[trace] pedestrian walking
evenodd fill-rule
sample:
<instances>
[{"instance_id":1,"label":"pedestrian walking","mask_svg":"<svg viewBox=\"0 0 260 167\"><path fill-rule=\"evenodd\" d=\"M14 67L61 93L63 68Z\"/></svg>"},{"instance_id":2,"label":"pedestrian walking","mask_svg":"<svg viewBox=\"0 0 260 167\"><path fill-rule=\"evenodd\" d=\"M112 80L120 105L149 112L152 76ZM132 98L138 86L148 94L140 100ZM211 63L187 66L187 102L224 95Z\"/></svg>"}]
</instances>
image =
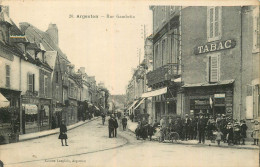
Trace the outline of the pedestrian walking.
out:
<instances>
[{"instance_id":1,"label":"pedestrian walking","mask_svg":"<svg viewBox=\"0 0 260 167\"><path fill-rule=\"evenodd\" d=\"M123 130L126 130L127 123L127 119L125 115L122 119Z\"/></svg>"},{"instance_id":2,"label":"pedestrian walking","mask_svg":"<svg viewBox=\"0 0 260 167\"><path fill-rule=\"evenodd\" d=\"M112 117L114 116L111 115L108 121L108 125L109 137L110 139L113 135L114 138L114 122Z\"/></svg>"},{"instance_id":3,"label":"pedestrian walking","mask_svg":"<svg viewBox=\"0 0 260 167\"><path fill-rule=\"evenodd\" d=\"M254 144L252 145L258 145L259 139L259 130L260 130L258 121L256 119L254 122L255 124L253 128L252 136L254 140Z\"/></svg>"},{"instance_id":4,"label":"pedestrian walking","mask_svg":"<svg viewBox=\"0 0 260 167\"><path fill-rule=\"evenodd\" d=\"M102 116L102 123L104 126L106 116L102 111L101 118Z\"/></svg>"},{"instance_id":5,"label":"pedestrian walking","mask_svg":"<svg viewBox=\"0 0 260 167\"><path fill-rule=\"evenodd\" d=\"M204 117L202 112L199 113L200 116L198 120L198 126L197 124L198 128L199 141L199 145L202 141L203 145L205 142L205 133L206 123L207 123Z\"/></svg>"},{"instance_id":6,"label":"pedestrian walking","mask_svg":"<svg viewBox=\"0 0 260 167\"><path fill-rule=\"evenodd\" d=\"M241 120L240 123L241 121L240 127L241 133L242 145L245 145L245 138L247 138L246 132L248 128L246 124L245 120Z\"/></svg>"},{"instance_id":7,"label":"pedestrian walking","mask_svg":"<svg viewBox=\"0 0 260 167\"><path fill-rule=\"evenodd\" d=\"M118 123L116 117L113 117L113 136L116 137L117 137L117 133Z\"/></svg>"},{"instance_id":8,"label":"pedestrian walking","mask_svg":"<svg viewBox=\"0 0 260 167\"><path fill-rule=\"evenodd\" d=\"M65 146L68 146L67 141L68 137L67 136L67 128L65 124L65 120L62 120L62 122L60 126L60 130L59 139L61 139L61 143L63 147L64 146L63 141L64 139L65 141Z\"/></svg>"},{"instance_id":9,"label":"pedestrian walking","mask_svg":"<svg viewBox=\"0 0 260 167\"><path fill-rule=\"evenodd\" d=\"M241 134L240 126L238 122L235 122L234 127L234 144L236 145L240 144Z\"/></svg>"}]
</instances>

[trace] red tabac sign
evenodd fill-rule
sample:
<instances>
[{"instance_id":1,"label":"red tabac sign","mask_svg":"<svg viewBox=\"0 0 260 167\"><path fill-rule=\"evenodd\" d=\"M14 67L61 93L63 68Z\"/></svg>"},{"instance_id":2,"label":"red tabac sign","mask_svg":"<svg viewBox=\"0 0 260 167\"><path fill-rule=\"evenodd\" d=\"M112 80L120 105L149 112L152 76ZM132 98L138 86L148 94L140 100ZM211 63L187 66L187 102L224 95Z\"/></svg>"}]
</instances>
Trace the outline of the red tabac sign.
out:
<instances>
[{"instance_id":1,"label":"red tabac sign","mask_svg":"<svg viewBox=\"0 0 260 167\"><path fill-rule=\"evenodd\" d=\"M236 44L236 41L231 39L223 41L218 41L205 44L206 45L201 45L194 48L194 54L197 54L195 55L206 53L218 51L228 49L234 48Z\"/></svg>"}]
</instances>

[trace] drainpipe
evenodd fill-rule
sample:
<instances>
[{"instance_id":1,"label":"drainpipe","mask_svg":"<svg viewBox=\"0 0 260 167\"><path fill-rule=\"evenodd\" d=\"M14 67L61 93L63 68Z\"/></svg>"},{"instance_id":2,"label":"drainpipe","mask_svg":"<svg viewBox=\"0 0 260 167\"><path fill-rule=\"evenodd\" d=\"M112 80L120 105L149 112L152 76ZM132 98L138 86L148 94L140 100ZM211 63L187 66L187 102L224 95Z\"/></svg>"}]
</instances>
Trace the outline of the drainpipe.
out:
<instances>
[{"instance_id":1,"label":"drainpipe","mask_svg":"<svg viewBox=\"0 0 260 167\"><path fill-rule=\"evenodd\" d=\"M243 109L242 106L243 106L242 103L242 96L243 92L242 94L243 89L242 91L243 85L242 87L243 77L243 57L242 50L243 52L242 45L243 47L242 43L243 39L242 41L243 38L242 29L243 24L242 26L243 16L243 6L241 6L241 10L240 11L241 17L239 18L241 18L240 22L241 20L240 27L241 25L240 30L240 55L241 53L240 62L240 70L241 72L240 83L241 81L240 86L240 105L239 116L239 120L241 120L241 114Z\"/></svg>"}]
</instances>

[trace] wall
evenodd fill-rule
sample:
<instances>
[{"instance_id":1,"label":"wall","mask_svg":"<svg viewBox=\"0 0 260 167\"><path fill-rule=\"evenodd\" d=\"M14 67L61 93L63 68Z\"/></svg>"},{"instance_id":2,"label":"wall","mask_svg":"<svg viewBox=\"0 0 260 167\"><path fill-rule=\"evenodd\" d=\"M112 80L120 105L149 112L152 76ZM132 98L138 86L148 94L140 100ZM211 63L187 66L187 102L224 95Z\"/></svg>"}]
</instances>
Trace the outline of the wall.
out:
<instances>
[{"instance_id":1,"label":"wall","mask_svg":"<svg viewBox=\"0 0 260 167\"><path fill-rule=\"evenodd\" d=\"M19 69L20 65L19 64L20 58L16 56L11 56L13 57L13 61L6 59L0 56L0 72L1 76L0 85L1 88L5 88L6 86L6 72L5 65L10 65L10 89L19 90L20 90L20 82L19 84L20 74ZM0 51L0 54L6 54L8 53L3 53L1 49Z\"/></svg>"},{"instance_id":2,"label":"wall","mask_svg":"<svg viewBox=\"0 0 260 167\"><path fill-rule=\"evenodd\" d=\"M22 93L21 93L23 96L28 89L27 74L30 73L35 74L35 88L34 90L39 92L39 67L26 61L22 60L21 67L22 70L21 75L21 89Z\"/></svg>"},{"instance_id":3,"label":"wall","mask_svg":"<svg viewBox=\"0 0 260 167\"><path fill-rule=\"evenodd\" d=\"M240 83L241 83L240 77L241 49L240 39L241 33L241 28L240 7L222 7L222 35L220 41L229 39L233 39L236 41L236 45L234 48L210 53L195 55L194 52L194 48L197 46L203 45L208 43L207 38L207 7L188 7L182 10L182 28L181 26L182 34L182 51L183 73L182 77L184 84L201 83L208 83L209 78L208 69L209 56L216 53L220 55L220 81L235 79L234 87L233 110L235 119L240 117L240 103L241 87Z\"/></svg>"}]
</instances>

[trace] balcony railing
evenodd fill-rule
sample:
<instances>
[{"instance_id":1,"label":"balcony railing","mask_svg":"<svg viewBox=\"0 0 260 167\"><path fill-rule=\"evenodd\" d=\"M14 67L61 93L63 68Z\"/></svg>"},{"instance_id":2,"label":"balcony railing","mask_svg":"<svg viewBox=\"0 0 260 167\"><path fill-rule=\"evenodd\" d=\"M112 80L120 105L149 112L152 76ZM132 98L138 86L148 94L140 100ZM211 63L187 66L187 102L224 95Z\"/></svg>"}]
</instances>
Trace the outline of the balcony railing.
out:
<instances>
[{"instance_id":1,"label":"balcony railing","mask_svg":"<svg viewBox=\"0 0 260 167\"><path fill-rule=\"evenodd\" d=\"M147 74L147 85L150 86L155 85L153 84L161 83L166 81L170 81L170 80L175 78L179 76L180 74L180 65L176 63L170 63L156 69L148 73Z\"/></svg>"}]
</instances>

